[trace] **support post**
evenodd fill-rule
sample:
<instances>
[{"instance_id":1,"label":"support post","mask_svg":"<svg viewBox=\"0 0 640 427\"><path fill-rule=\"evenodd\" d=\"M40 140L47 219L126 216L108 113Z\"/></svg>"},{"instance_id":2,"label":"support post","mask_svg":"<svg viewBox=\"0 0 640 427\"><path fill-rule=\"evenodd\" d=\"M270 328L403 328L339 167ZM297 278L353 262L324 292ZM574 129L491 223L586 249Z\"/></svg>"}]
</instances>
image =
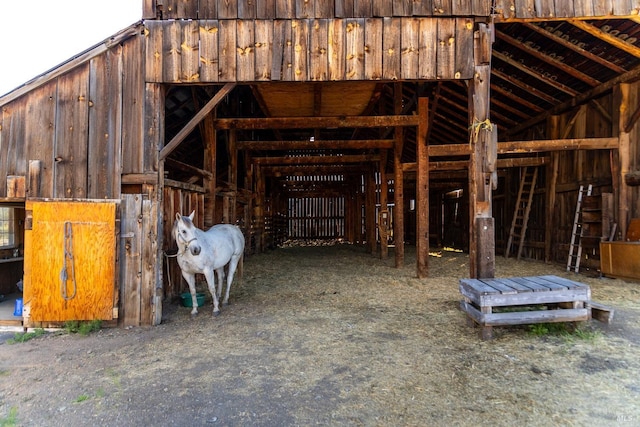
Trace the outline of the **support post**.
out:
<instances>
[{"instance_id":1,"label":"support post","mask_svg":"<svg viewBox=\"0 0 640 427\"><path fill-rule=\"evenodd\" d=\"M403 127L396 127L394 135L394 216L393 220L395 252L395 268L401 268L404 264L404 185L403 170L401 161L403 148ZM394 114L400 114L402 111L402 82L394 83Z\"/></svg>"},{"instance_id":2,"label":"support post","mask_svg":"<svg viewBox=\"0 0 640 427\"><path fill-rule=\"evenodd\" d=\"M426 139L428 124L428 98L422 97L418 101L418 108L419 122L417 130L416 143L417 172L416 183L416 207L417 211L416 226L416 242L417 278L426 278L428 274L429 238L429 161L428 144Z\"/></svg>"},{"instance_id":3,"label":"support post","mask_svg":"<svg viewBox=\"0 0 640 427\"><path fill-rule=\"evenodd\" d=\"M496 159L497 155L497 129L491 123L489 118L491 58L491 52L492 26L480 23L475 35L475 55L476 61L474 77L469 83L469 112L471 153L469 167L469 199L470 233L469 258L470 272L471 278L490 278L495 276L495 238L492 214L491 195L492 189L497 183Z\"/></svg>"},{"instance_id":4,"label":"support post","mask_svg":"<svg viewBox=\"0 0 640 427\"><path fill-rule=\"evenodd\" d=\"M388 237L389 213L387 208L388 200L388 186L386 172L387 154L387 150L382 150L380 164L380 211L378 217L378 226L380 238L380 259L388 259Z\"/></svg>"}]
</instances>

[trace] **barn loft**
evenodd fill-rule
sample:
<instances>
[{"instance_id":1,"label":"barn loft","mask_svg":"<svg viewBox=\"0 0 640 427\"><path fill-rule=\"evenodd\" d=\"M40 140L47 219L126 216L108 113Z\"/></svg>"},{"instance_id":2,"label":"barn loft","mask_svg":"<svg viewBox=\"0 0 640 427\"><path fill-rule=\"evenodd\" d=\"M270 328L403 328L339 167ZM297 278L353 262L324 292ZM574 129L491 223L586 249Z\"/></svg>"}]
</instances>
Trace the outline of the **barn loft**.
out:
<instances>
[{"instance_id":1,"label":"barn loft","mask_svg":"<svg viewBox=\"0 0 640 427\"><path fill-rule=\"evenodd\" d=\"M9 293L24 272L24 325L100 318L124 325L159 324L163 301L180 291L179 274L164 255L171 250L170 228L175 212L196 212L196 224L204 229L218 222L236 223L245 231L248 251L263 251L288 239L337 239L361 245L402 265L405 244L416 245L418 277L428 277L428 246L451 247L469 252L471 277L493 277L495 255L564 263L572 250L577 199L590 202L590 219L584 230L579 264L570 260L571 267L600 271L601 240L626 241L632 219L639 217L638 122L640 115L640 34L638 1L544 0L309 1L143 0L143 19L0 98L0 204L2 227L0 292ZM90 258L72 251L71 241L93 245ZM100 283L100 291L82 292L85 281ZM60 275L74 264L76 279Z\"/></svg>"}]
</instances>

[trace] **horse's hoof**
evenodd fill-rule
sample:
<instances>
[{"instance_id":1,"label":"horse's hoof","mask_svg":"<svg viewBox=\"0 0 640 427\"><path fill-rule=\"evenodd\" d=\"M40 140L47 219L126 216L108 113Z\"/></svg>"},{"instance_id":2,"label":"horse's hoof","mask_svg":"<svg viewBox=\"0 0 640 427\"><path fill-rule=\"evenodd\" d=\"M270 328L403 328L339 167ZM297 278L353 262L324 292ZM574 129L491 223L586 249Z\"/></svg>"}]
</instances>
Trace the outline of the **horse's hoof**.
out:
<instances>
[{"instance_id":1,"label":"horse's hoof","mask_svg":"<svg viewBox=\"0 0 640 427\"><path fill-rule=\"evenodd\" d=\"M229 302L227 301L225 301L221 304L224 306L228 306L229 304Z\"/></svg>"},{"instance_id":2,"label":"horse's hoof","mask_svg":"<svg viewBox=\"0 0 640 427\"><path fill-rule=\"evenodd\" d=\"M220 315L222 313L219 311L214 311L213 314L214 317L216 317Z\"/></svg>"},{"instance_id":3,"label":"horse's hoof","mask_svg":"<svg viewBox=\"0 0 640 427\"><path fill-rule=\"evenodd\" d=\"M192 318L190 319L194 319L196 318L198 313L197 312L195 313L191 313L190 317Z\"/></svg>"}]
</instances>

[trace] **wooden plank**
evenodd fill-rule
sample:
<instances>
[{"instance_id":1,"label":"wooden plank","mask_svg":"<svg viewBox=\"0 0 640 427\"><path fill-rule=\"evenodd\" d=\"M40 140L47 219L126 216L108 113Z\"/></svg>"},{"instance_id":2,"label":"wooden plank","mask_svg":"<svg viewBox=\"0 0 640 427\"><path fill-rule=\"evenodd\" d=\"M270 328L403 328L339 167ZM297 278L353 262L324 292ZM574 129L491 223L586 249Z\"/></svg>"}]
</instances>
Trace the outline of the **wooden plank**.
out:
<instances>
[{"instance_id":1,"label":"wooden plank","mask_svg":"<svg viewBox=\"0 0 640 427\"><path fill-rule=\"evenodd\" d=\"M237 20L236 35L236 47L237 57L236 61L237 73L236 72L237 81L255 81L255 38L253 21L247 20Z\"/></svg>"},{"instance_id":2,"label":"wooden plank","mask_svg":"<svg viewBox=\"0 0 640 427\"><path fill-rule=\"evenodd\" d=\"M54 157L53 153L55 130L54 124L57 99L57 83L53 81L33 90L29 97L23 97L28 100L25 113L29 119L24 121L25 132L24 132L25 150L24 159L41 161L39 176L39 188L33 188L30 184L28 197L53 197L53 165ZM11 158L11 144L7 144L10 138L4 138L0 129L0 140L4 142L2 146L10 149L2 153L7 161L17 162ZM2 173L3 169L2 165L4 158L0 162L0 176L7 176ZM7 125L7 130L16 130Z\"/></svg>"},{"instance_id":3,"label":"wooden plank","mask_svg":"<svg viewBox=\"0 0 640 427\"><path fill-rule=\"evenodd\" d=\"M63 198L85 198L87 194L87 171L89 106L88 98L89 94L89 64L86 63L68 74L60 77L58 84L58 105L66 108L58 108L55 125L56 132L55 163L54 177L55 177L54 197Z\"/></svg>"},{"instance_id":4,"label":"wooden plank","mask_svg":"<svg viewBox=\"0 0 640 427\"><path fill-rule=\"evenodd\" d=\"M316 2L307 0L295 0L295 17L299 19L307 19L315 17L315 10ZM330 3L328 2L319 2L322 3ZM294 0L292 0L293 4Z\"/></svg>"},{"instance_id":5,"label":"wooden plank","mask_svg":"<svg viewBox=\"0 0 640 427\"><path fill-rule=\"evenodd\" d=\"M309 21L307 20L295 20L291 22L292 29L293 51L293 61L292 65L293 71L293 79L296 81L304 81L308 80L309 72L307 63L308 59Z\"/></svg>"},{"instance_id":6,"label":"wooden plank","mask_svg":"<svg viewBox=\"0 0 640 427\"><path fill-rule=\"evenodd\" d=\"M91 107L89 111L88 186L87 194L89 198L100 199L113 199L120 196L120 174L113 171L121 171L120 149L122 110L122 47L116 47L100 56L93 58L90 62L89 102Z\"/></svg>"},{"instance_id":7,"label":"wooden plank","mask_svg":"<svg viewBox=\"0 0 640 427\"><path fill-rule=\"evenodd\" d=\"M199 40L199 23L196 21L181 20L180 23L181 29L180 33L181 37L180 42L180 58L181 62L180 69L180 80L184 82L196 82L200 81L199 67L200 63Z\"/></svg>"},{"instance_id":8,"label":"wooden plank","mask_svg":"<svg viewBox=\"0 0 640 427\"><path fill-rule=\"evenodd\" d=\"M218 20L219 32L219 56L218 60L219 66L219 81L224 82L233 82L237 81L237 77L236 73L237 67L237 55L236 48L237 44L236 39L236 21L232 20Z\"/></svg>"},{"instance_id":9,"label":"wooden plank","mask_svg":"<svg viewBox=\"0 0 640 427\"><path fill-rule=\"evenodd\" d=\"M401 78L401 20L397 18L383 18L383 30L384 34L383 41L383 78L386 80L397 80Z\"/></svg>"},{"instance_id":10,"label":"wooden plank","mask_svg":"<svg viewBox=\"0 0 640 427\"><path fill-rule=\"evenodd\" d=\"M155 319L161 317L162 307L161 303L162 299L162 292L160 288L157 295L156 289L157 275L162 267L162 258L158 256L158 203L148 197L144 197L142 203L142 209L141 213L142 225L142 234L143 238L142 243L141 272L142 274L140 288L140 325L154 325L160 322Z\"/></svg>"},{"instance_id":11,"label":"wooden plank","mask_svg":"<svg viewBox=\"0 0 640 427\"><path fill-rule=\"evenodd\" d=\"M452 16L452 0L432 0L433 4L432 8L433 8L435 16Z\"/></svg>"},{"instance_id":12,"label":"wooden plank","mask_svg":"<svg viewBox=\"0 0 640 427\"><path fill-rule=\"evenodd\" d=\"M181 75L181 66L182 66L180 41L181 39L181 21L170 21L164 24L163 29L162 52L163 82L179 82Z\"/></svg>"},{"instance_id":13,"label":"wooden plank","mask_svg":"<svg viewBox=\"0 0 640 427\"><path fill-rule=\"evenodd\" d=\"M151 20L145 22L145 59L144 63L145 69L145 79L149 82L162 82L163 78L163 56L164 52L163 47L163 40L164 26L163 21L157 21Z\"/></svg>"},{"instance_id":14,"label":"wooden plank","mask_svg":"<svg viewBox=\"0 0 640 427\"><path fill-rule=\"evenodd\" d=\"M198 5L198 16L200 20L212 20L218 18L218 10L217 6L218 0L199 0Z\"/></svg>"},{"instance_id":15,"label":"wooden plank","mask_svg":"<svg viewBox=\"0 0 640 427\"><path fill-rule=\"evenodd\" d=\"M481 324L491 326L504 326L541 323L579 322L589 320L588 309L581 309L571 309L549 310L498 313L484 314Z\"/></svg>"},{"instance_id":16,"label":"wooden plank","mask_svg":"<svg viewBox=\"0 0 640 427\"><path fill-rule=\"evenodd\" d=\"M542 279L556 283L564 286L569 289L584 288L589 288L588 285L557 276L553 275L544 275L542 276L538 276Z\"/></svg>"},{"instance_id":17,"label":"wooden plank","mask_svg":"<svg viewBox=\"0 0 640 427\"><path fill-rule=\"evenodd\" d=\"M275 0L264 0L256 2L256 15L257 19L262 20L271 20L275 18Z\"/></svg>"},{"instance_id":18,"label":"wooden plank","mask_svg":"<svg viewBox=\"0 0 640 427\"><path fill-rule=\"evenodd\" d=\"M401 77L404 79L413 80L418 78L420 58L419 54L420 40L420 20L415 18L403 18L401 26Z\"/></svg>"},{"instance_id":19,"label":"wooden plank","mask_svg":"<svg viewBox=\"0 0 640 427\"><path fill-rule=\"evenodd\" d=\"M118 317L123 326L139 326L141 321L142 253L143 247L142 224L138 219L142 212L143 195L139 194L124 194L121 206L121 253L120 262L121 266L120 293L121 297L120 302L121 312Z\"/></svg>"},{"instance_id":20,"label":"wooden plank","mask_svg":"<svg viewBox=\"0 0 640 427\"><path fill-rule=\"evenodd\" d=\"M276 0L275 5L276 17L279 19L291 19L295 18L295 0Z\"/></svg>"},{"instance_id":21,"label":"wooden plank","mask_svg":"<svg viewBox=\"0 0 640 427\"><path fill-rule=\"evenodd\" d=\"M254 22L255 26L255 81L266 81L270 80L272 67L271 61L273 54L272 48L273 32L273 26L271 22L264 20L257 20Z\"/></svg>"},{"instance_id":22,"label":"wooden plank","mask_svg":"<svg viewBox=\"0 0 640 427\"><path fill-rule=\"evenodd\" d=\"M455 20L451 19L440 18L438 21L437 38L438 42L437 49L437 78L452 78L455 74L455 61L456 43Z\"/></svg>"},{"instance_id":23,"label":"wooden plank","mask_svg":"<svg viewBox=\"0 0 640 427\"><path fill-rule=\"evenodd\" d=\"M514 277L510 279L518 283L531 289L535 292L545 292L549 291L549 288L538 283L534 281L527 280L526 278L518 277Z\"/></svg>"},{"instance_id":24,"label":"wooden plank","mask_svg":"<svg viewBox=\"0 0 640 427\"><path fill-rule=\"evenodd\" d=\"M413 11L412 4L412 0L392 0L392 15L395 17L400 17L411 16Z\"/></svg>"},{"instance_id":25,"label":"wooden plank","mask_svg":"<svg viewBox=\"0 0 640 427\"><path fill-rule=\"evenodd\" d=\"M372 2L372 12L371 17L383 17L392 16L393 6L393 2L386 0L378 0ZM417 2L420 3L422 2Z\"/></svg>"},{"instance_id":26,"label":"wooden plank","mask_svg":"<svg viewBox=\"0 0 640 427\"><path fill-rule=\"evenodd\" d=\"M237 17L241 20L252 20L256 19L257 15L257 2L254 0L237 0L238 4L237 5L238 13Z\"/></svg>"},{"instance_id":27,"label":"wooden plank","mask_svg":"<svg viewBox=\"0 0 640 427\"><path fill-rule=\"evenodd\" d=\"M139 37L128 41L123 46L122 58L123 64L122 105L122 117L127 118L121 122L122 134L126 136L127 144L120 144L122 167L122 173L140 173L145 172L145 127L143 122L145 103L140 101L145 98L145 81L144 74L140 72L140 58L143 54L144 42Z\"/></svg>"},{"instance_id":28,"label":"wooden plank","mask_svg":"<svg viewBox=\"0 0 640 427\"><path fill-rule=\"evenodd\" d=\"M273 39L272 48L273 52L271 66L271 81L279 81L283 79L285 65L284 63L285 49L287 49L286 40L286 28L284 20L275 20L273 23Z\"/></svg>"},{"instance_id":29,"label":"wooden plank","mask_svg":"<svg viewBox=\"0 0 640 427\"><path fill-rule=\"evenodd\" d=\"M383 42L383 21L379 18L370 18L365 20L364 25L365 30L364 35L364 78L367 80L378 80L382 78L383 72L383 50L382 46Z\"/></svg>"},{"instance_id":30,"label":"wooden plank","mask_svg":"<svg viewBox=\"0 0 640 427\"><path fill-rule=\"evenodd\" d=\"M419 53L418 76L421 79L431 80L436 79L437 75L437 19L433 18L424 18L419 20L420 24L419 31Z\"/></svg>"},{"instance_id":31,"label":"wooden plank","mask_svg":"<svg viewBox=\"0 0 640 427\"><path fill-rule=\"evenodd\" d=\"M233 20L238 18L238 2L243 0L223 0L218 2L217 8L218 10L218 19L223 20Z\"/></svg>"},{"instance_id":32,"label":"wooden plank","mask_svg":"<svg viewBox=\"0 0 640 427\"><path fill-rule=\"evenodd\" d=\"M346 58L345 49L345 30L346 22L342 19L335 19L330 21L329 20L328 33L328 56L329 80L345 80L345 62Z\"/></svg>"},{"instance_id":33,"label":"wooden plank","mask_svg":"<svg viewBox=\"0 0 640 427\"><path fill-rule=\"evenodd\" d=\"M411 5L407 5L405 8L407 11L411 6L413 16L421 16L419 17L430 16L435 13L434 7L431 0L424 0L422 1L413 1Z\"/></svg>"},{"instance_id":34,"label":"wooden plank","mask_svg":"<svg viewBox=\"0 0 640 427\"><path fill-rule=\"evenodd\" d=\"M464 289L471 295L489 295L499 293L499 290L490 285L483 280L479 279L460 279L459 283L461 291Z\"/></svg>"},{"instance_id":35,"label":"wooden plank","mask_svg":"<svg viewBox=\"0 0 640 427\"><path fill-rule=\"evenodd\" d=\"M364 36L365 28L364 19L350 19L346 21L345 33L346 43L346 47L345 51L346 57L345 65L346 69L346 80L362 80L364 77L364 57L365 53L364 42Z\"/></svg>"},{"instance_id":36,"label":"wooden plank","mask_svg":"<svg viewBox=\"0 0 640 427\"><path fill-rule=\"evenodd\" d=\"M474 21L470 18L457 18L455 22L456 31L455 56L455 70L453 78L460 79L468 79L472 78L474 69Z\"/></svg>"},{"instance_id":37,"label":"wooden plank","mask_svg":"<svg viewBox=\"0 0 640 427\"><path fill-rule=\"evenodd\" d=\"M354 0L353 11L353 17L367 18L372 16L372 12L373 8L371 0Z\"/></svg>"},{"instance_id":38,"label":"wooden plank","mask_svg":"<svg viewBox=\"0 0 640 427\"><path fill-rule=\"evenodd\" d=\"M217 20L200 20L199 32L200 46L199 45L200 53L199 61L200 65L200 80L203 82L217 82L219 79L219 25Z\"/></svg>"},{"instance_id":39,"label":"wooden plank","mask_svg":"<svg viewBox=\"0 0 640 427\"><path fill-rule=\"evenodd\" d=\"M511 288L516 290L519 292L533 292L533 289L527 286L526 285L515 281L510 278L502 278L500 280Z\"/></svg>"},{"instance_id":40,"label":"wooden plank","mask_svg":"<svg viewBox=\"0 0 640 427\"><path fill-rule=\"evenodd\" d=\"M511 286L509 282L503 280L498 278L499 279L482 279L482 282L491 287L499 291L499 293L504 295L509 294L515 294L520 291ZM510 282L516 285L518 284L515 282Z\"/></svg>"},{"instance_id":41,"label":"wooden plank","mask_svg":"<svg viewBox=\"0 0 640 427\"><path fill-rule=\"evenodd\" d=\"M308 66L309 70L309 80L314 81L326 81L328 77L328 20L324 19L316 19L311 22L309 38L309 62Z\"/></svg>"},{"instance_id":42,"label":"wooden plank","mask_svg":"<svg viewBox=\"0 0 640 427\"><path fill-rule=\"evenodd\" d=\"M340 18L348 18L353 17L354 0L340 0L335 2L335 17Z\"/></svg>"},{"instance_id":43,"label":"wooden plank","mask_svg":"<svg viewBox=\"0 0 640 427\"><path fill-rule=\"evenodd\" d=\"M546 287L550 290L562 290L567 289L567 287L549 280L542 279L541 277L535 276L528 276L530 277L525 277L524 279L529 281Z\"/></svg>"},{"instance_id":44,"label":"wooden plank","mask_svg":"<svg viewBox=\"0 0 640 427\"><path fill-rule=\"evenodd\" d=\"M586 308L591 310L591 314L592 318L605 323L609 324L613 321L614 315L614 309L592 301L586 303Z\"/></svg>"}]
</instances>

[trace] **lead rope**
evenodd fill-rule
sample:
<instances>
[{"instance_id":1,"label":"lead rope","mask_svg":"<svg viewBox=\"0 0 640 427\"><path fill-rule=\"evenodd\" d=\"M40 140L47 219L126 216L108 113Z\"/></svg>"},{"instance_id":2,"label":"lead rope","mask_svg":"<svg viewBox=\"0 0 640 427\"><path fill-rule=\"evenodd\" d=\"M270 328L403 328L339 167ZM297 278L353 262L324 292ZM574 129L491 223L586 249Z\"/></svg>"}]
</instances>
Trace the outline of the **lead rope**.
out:
<instances>
[{"instance_id":1,"label":"lead rope","mask_svg":"<svg viewBox=\"0 0 640 427\"><path fill-rule=\"evenodd\" d=\"M72 299L76 296L77 288L74 268L73 247L72 223L68 221L64 223L64 254L63 267L60 273L61 287L61 296L66 302ZM69 263L71 275L72 286L73 292L69 296L67 286L67 281L69 280L67 268L67 263Z\"/></svg>"}]
</instances>

